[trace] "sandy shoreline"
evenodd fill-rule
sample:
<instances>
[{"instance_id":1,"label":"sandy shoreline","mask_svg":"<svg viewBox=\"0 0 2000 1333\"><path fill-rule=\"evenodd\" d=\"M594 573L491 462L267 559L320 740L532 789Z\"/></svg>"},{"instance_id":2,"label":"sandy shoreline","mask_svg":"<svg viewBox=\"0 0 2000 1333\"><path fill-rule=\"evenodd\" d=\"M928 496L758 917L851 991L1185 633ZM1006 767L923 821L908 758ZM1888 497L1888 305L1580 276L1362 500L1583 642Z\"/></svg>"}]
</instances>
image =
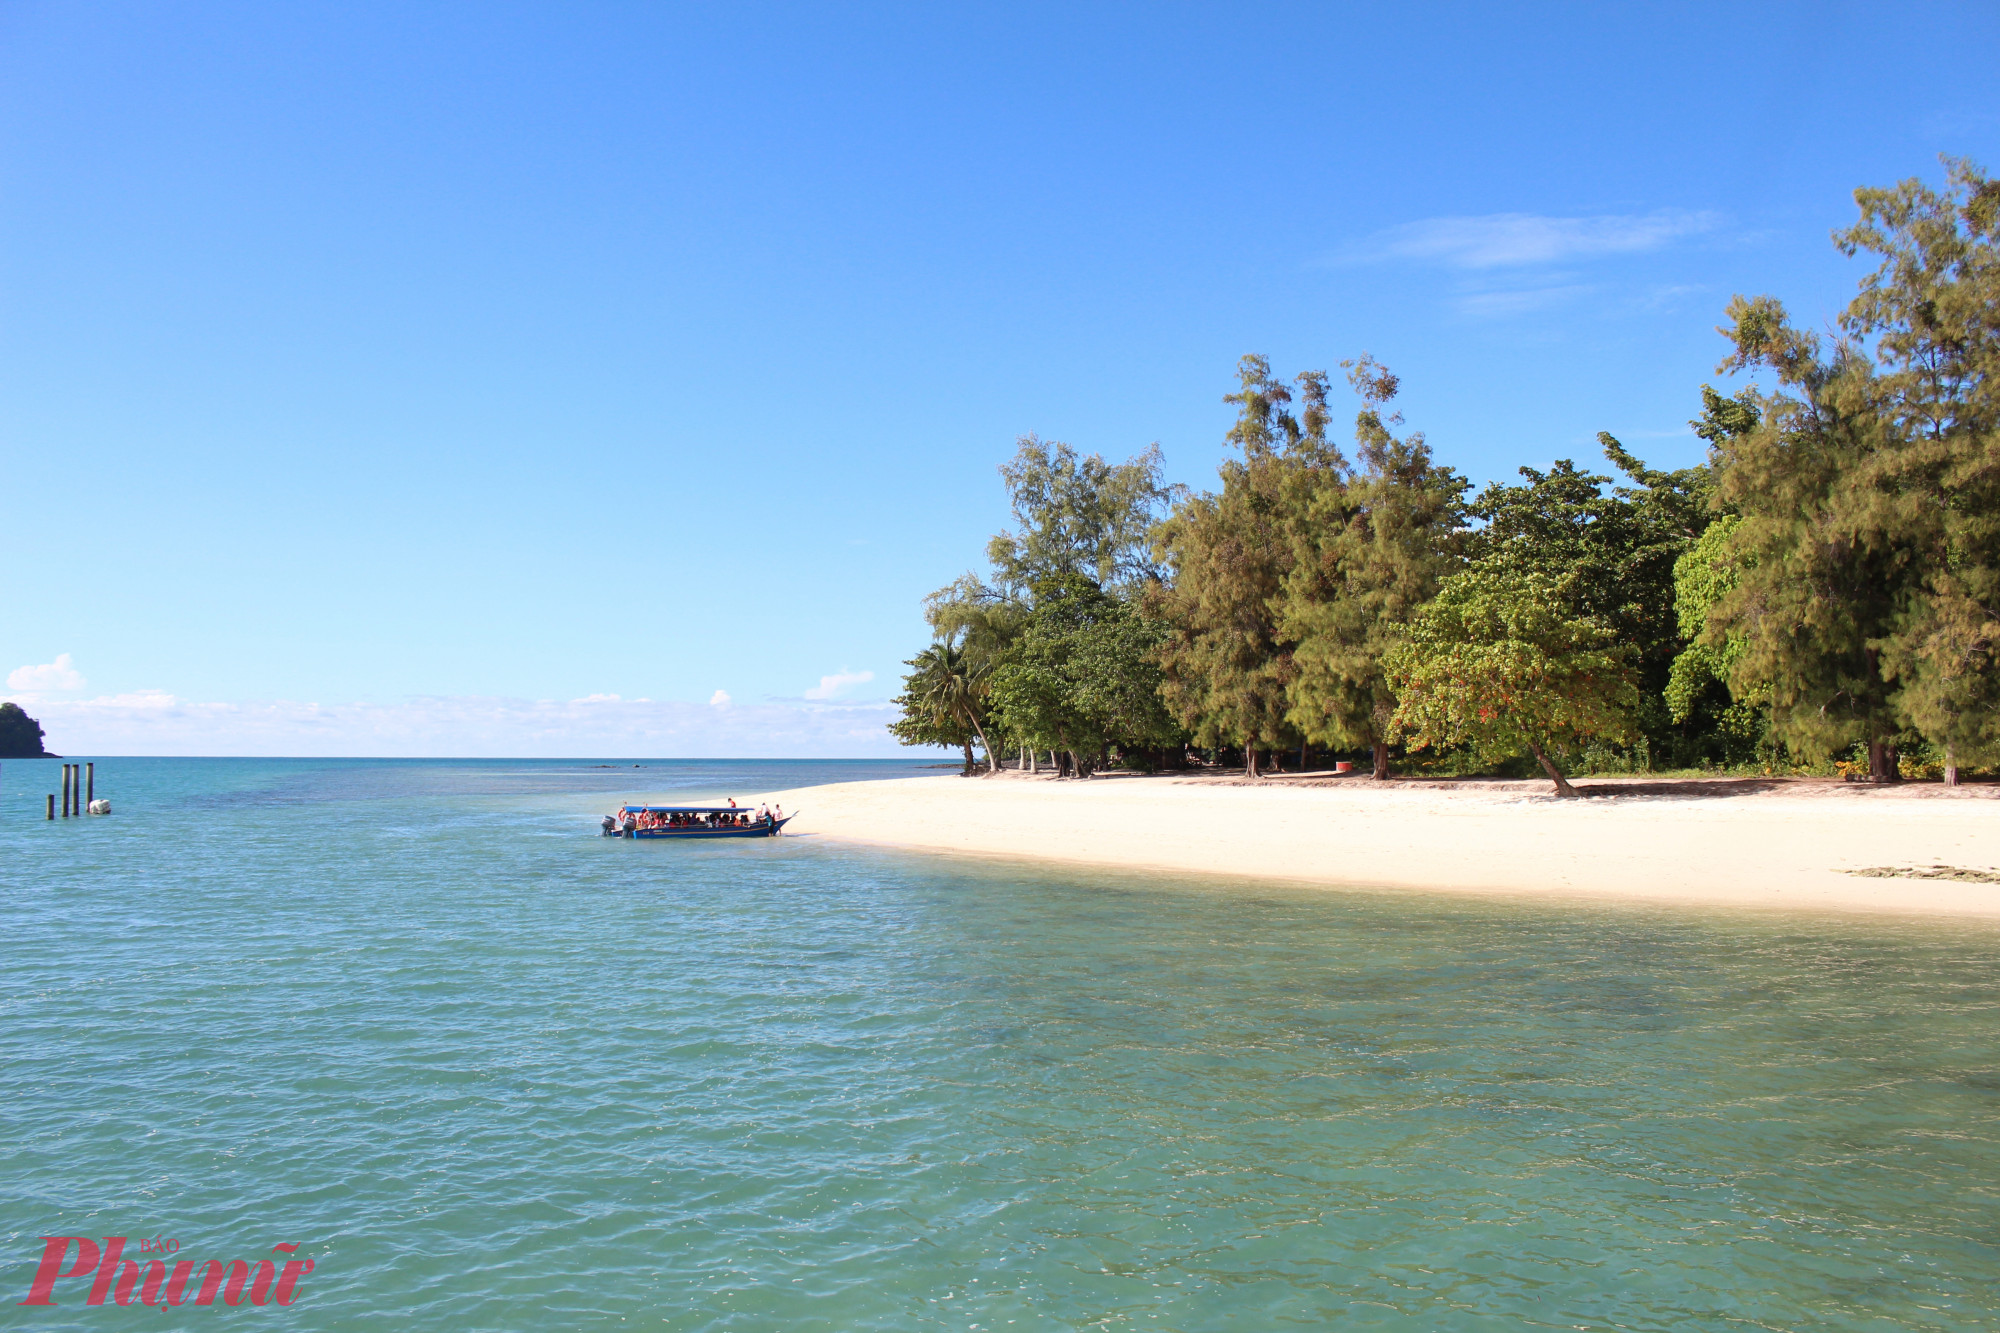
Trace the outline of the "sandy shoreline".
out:
<instances>
[{"instance_id":1,"label":"sandy shoreline","mask_svg":"<svg viewBox=\"0 0 2000 1333\"><path fill-rule=\"evenodd\" d=\"M2000 868L2000 789L1976 787L1949 794L1937 785L1882 789L1809 782L1593 782L1590 799L1559 802L1542 782L1464 784L1278 781L1259 784L1169 777L1051 781L1003 775L993 780L938 776L802 788L774 796L799 815L790 832L904 848L1336 886L1597 896L1735 906L2000 918L2000 883L1854 875L1861 869L1947 866L1987 872Z\"/></svg>"}]
</instances>

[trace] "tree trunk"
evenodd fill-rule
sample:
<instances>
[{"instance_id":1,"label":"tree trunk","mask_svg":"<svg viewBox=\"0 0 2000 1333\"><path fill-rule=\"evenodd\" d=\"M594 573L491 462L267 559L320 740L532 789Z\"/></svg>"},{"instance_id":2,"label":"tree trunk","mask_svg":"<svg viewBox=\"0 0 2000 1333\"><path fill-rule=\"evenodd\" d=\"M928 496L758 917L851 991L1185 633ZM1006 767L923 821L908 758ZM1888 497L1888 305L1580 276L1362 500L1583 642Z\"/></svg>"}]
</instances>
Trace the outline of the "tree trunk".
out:
<instances>
[{"instance_id":1,"label":"tree trunk","mask_svg":"<svg viewBox=\"0 0 2000 1333\"><path fill-rule=\"evenodd\" d=\"M1066 752L1068 756L1070 770L1073 776L1080 779L1084 776L1078 753L1072 749Z\"/></svg>"},{"instance_id":2,"label":"tree trunk","mask_svg":"<svg viewBox=\"0 0 2000 1333\"><path fill-rule=\"evenodd\" d=\"M1372 778L1379 781L1388 779L1390 775L1388 745L1382 741L1375 741L1372 745Z\"/></svg>"},{"instance_id":3,"label":"tree trunk","mask_svg":"<svg viewBox=\"0 0 2000 1333\"><path fill-rule=\"evenodd\" d=\"M997 770L998 765L991 745L982 728L974 717L969 719L986 757L987 776L992 776Z\"/></svg>"},{"instance_id":4,"label":"tree trunk","mask_svg":"<svg viewBox=\"0 0 2000 1333\"><path fill-rule=\"evenodd\" d=\"M1030 745L1023 745L1024 756L1023 767L1025 771L1032 775L1038 772L1038 752Z\"/></svg>"},{"instance_id":5,"label":"tree trunk","mask_svg":"<svg viewBox=\"0 0 2000 1333\"><path fill-rule=\"evenodd\" d=\"M1957 787L1959 783L1958 767L1956 763L1954 747L1948 742L1945 747L1944 780L1946 787Z\"/></svg>"},{"instance_id":6,"label":"tree trunk","mask_svg":"<svg viewBox=\"0 0 2000 1333\"><path fill-rule=\"evenodd\" d=\"M961 776L969 776L973 771L974 760L970 740L962 741L962 746L964 758L964 765Z\"/></svg>"},{"instance_id":7,"label":"tree trunk","mask_svg":"<svg viewBox=\"0 0 2000 1333\"><path fill-rule=\"evenodd\" d=\"M1306 772L1308 765L1308 743L1302 741L1299 752L1299 762L1298 766L1300 772Z\"/></svg>"},{"instance_id":8,"label":"tree trunk","mask_svg":"<svg viewBox=\"0 0 2000 1333\"><path fill-rule=\"evenodd\" d=\"M1246 764L1245 774L1247 778L1256 779L1262 777L1258 768L1256 746L1252 743L1245 746Z\"/></svg>"},{"instance_id":9,"label":"tree trunk","mask_svg":"<svg viewBox=\"0 0 2000 1333\"><path fill-rule=\"evenodd\" d=\"M1872 783L1886 783L1892 781L1892 768L1891 749L1887 744L1879 740L1871 740L1868 744L1869 770L1869 778Z\"/></svg>"},{"instance_id":10,"label":"tree trunk","mask_svg":"<svg viewBox=\"0 0 2000 1333\"><path fill-rule=\"evenodd\" d=\"M1555 784L1556 794L1560 797L1575 798L1578 794L1558 768L1549 759L1539 745L1530 742L1532 754Z\"/></svg>"}]
</instances>

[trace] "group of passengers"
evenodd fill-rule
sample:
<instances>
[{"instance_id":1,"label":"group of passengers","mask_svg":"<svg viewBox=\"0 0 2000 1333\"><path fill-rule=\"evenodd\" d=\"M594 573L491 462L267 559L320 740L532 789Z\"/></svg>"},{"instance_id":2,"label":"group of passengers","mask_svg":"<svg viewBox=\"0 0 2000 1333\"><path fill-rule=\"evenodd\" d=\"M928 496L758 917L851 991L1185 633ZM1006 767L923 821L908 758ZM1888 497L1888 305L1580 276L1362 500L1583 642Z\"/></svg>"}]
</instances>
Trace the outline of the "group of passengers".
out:
<instances>
[{"instance_id":1,"label":"group of passengers","mask_svg":"<svg viewBox=\"0 0 2000 1333\"><path fill-rule=\"evenodd\" d=\"M751 821L748 812L738 813L663 812L645 811L638 814L639 828L704 828L748 827Z\"/></svg>"},{"instance_id":2,"label":"group of passengers","mask_svg":"<svg viewBox=\"0 0 2000 1333\"><path fill-rule=\"evenodd\" d=\"M772 809L764 805L759 806L754 816L747 810L736 811L733 799L730 810L709 812L685 811L662 811L646 809L627 809L621 812L622 820L607 816L604 822L606 832L631 833L642 830L664 829L677 830L711 830L731 828L748 828L772 822L774 815Z\"/></svg>"}]
</instances>

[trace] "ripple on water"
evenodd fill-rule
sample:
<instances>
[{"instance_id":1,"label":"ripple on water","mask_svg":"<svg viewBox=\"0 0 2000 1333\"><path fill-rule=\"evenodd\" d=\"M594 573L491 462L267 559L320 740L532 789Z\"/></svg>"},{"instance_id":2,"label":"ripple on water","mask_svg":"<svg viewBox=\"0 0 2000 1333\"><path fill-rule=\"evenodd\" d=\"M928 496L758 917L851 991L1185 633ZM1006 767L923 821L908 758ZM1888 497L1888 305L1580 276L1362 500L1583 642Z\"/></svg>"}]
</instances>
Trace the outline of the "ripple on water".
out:
<instances>
[{"instance_id":1,"label":"ripple on water","mask_svg":"<svg viewBox=\"0 0 2000 1333\"><path fill-rule=\"evenodd\" d=\"M1966 928L1266 889L848 851L805 838L695 849L589 837L590 812L635 779L582 766L106 760L121 814L79 826L31 822L5 797L0 893L9 965L0 975L0 1195L15 1285L24 1288L45 1233L175 1235L189 1256L254 1257L291 1240L319 1262L287 1327L343 1329L380 1314L451 1327L873 1328L1172 1327L1980 1329L2000 1306L1994 1026L2000 935ZM765 790L814 780L812 768L662 766L654 791Z\"/></svg>"}]
</instances>

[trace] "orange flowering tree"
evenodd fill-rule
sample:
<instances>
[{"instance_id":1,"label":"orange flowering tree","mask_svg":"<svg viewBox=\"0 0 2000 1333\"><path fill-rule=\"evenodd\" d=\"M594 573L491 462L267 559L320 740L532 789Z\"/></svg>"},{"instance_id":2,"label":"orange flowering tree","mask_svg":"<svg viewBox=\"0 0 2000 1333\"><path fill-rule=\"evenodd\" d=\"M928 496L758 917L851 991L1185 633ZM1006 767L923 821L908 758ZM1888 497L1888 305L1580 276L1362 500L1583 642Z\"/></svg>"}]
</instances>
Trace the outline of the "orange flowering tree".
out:
<instances>
[{"instance_id":1,"label":"orange flowering tree","mask_svg":"<svg viewBox=\"0 0 2000 1333\"><path fill-rule=\"evenodd\" d=\"M1564 797L1577 794L1548 753L1552 748L1591 738L1628 742L1634 733L1632 715L1639 702L1628 645L1617 642L1613 630L1572 610L1564 584L1544 574L1478 565L1447 578L1411 624L1408 638L1385 661L1386 675L1398 699L1390 730L1414 749L1467 746L1487 760L1531 753Z\"/></svg>"}]
</instances>

